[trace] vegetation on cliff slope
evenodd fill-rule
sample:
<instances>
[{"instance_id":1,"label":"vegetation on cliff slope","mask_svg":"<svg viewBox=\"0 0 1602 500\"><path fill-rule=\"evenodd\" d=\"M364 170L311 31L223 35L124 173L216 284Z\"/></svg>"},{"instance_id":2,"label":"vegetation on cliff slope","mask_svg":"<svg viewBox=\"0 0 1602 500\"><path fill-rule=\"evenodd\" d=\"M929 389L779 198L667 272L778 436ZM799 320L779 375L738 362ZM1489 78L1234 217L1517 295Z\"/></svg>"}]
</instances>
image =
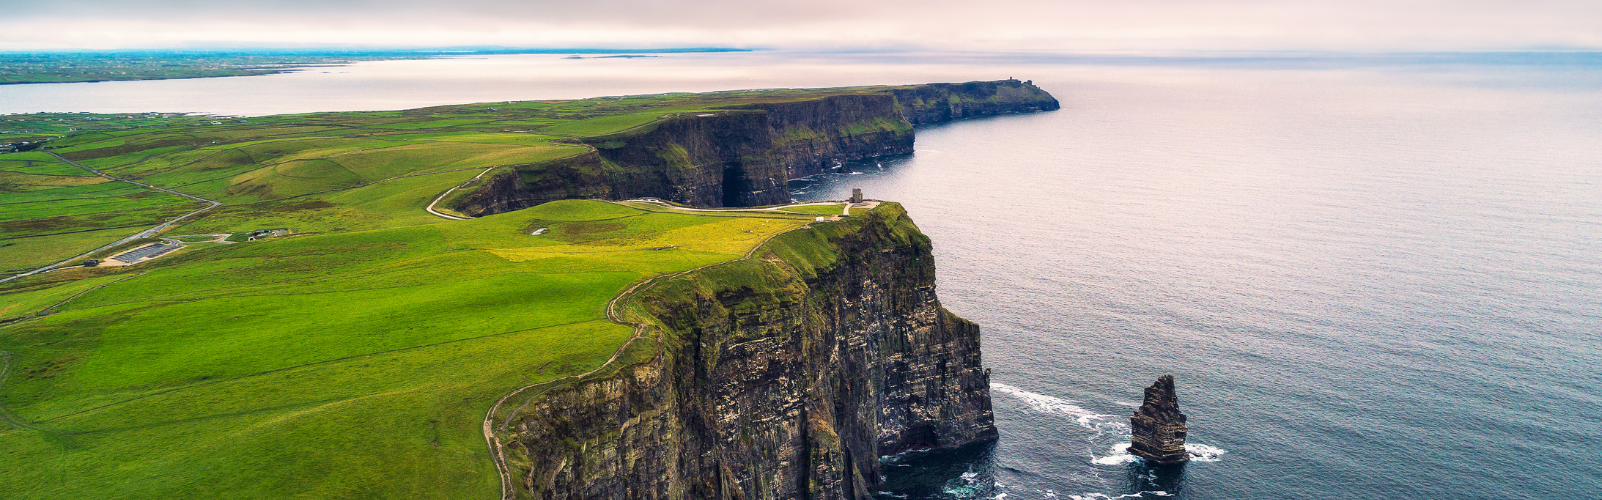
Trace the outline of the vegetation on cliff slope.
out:
<instances>
[{"instance_id":1,"label":"vegetation on cliff slope","mask_svg":"<svg viewBox=\"0 0 1602 500\"><path fill-rule=\"evenodd\" d=\"M874 242L878 247L865 250L876 251L897 247L929 249L931 242L916 226L899 203L885 203L873 209L839 221L815 225L804 231L792 231L777 235L755 251L755 258L728 262L698 270L655 285L642 294L629 296L623 305L629 319L663 328L671 342L684 332L690 323L676 322L676 315L694 314L696 301L737 290L742 300L734 309L756 309L772 305L770 301L791 299L798 294L796 288L802 280L811 279L847 260L859 257L843 251L838 244L844 235L855 234L859 240Z\"/></svg>"},{"instance_id":2,"label":"vegetation on cliff slope","mask_svg":"<svg viewBox=\"0 0 1602 500\"><path fill-rule=\"evenodd\" d=\"M515 171L529 184L561 184L603 174L594 169L644 171L659 167L602 161L561 169L545 168L555 160L576 157L599 148L616 148L668 121L722 114L756 113L753 107L778 106L829 97L897 92L936 103L935 96L960 99L961 91L905 86L826 89L788 89L614 97L567 101L520 101L432 107L400 111L324 113L236 118L151 113L114 115L79 113L0 115L0 147L29 142L30 151L0 154L0 276L54 263L124 236L205 206L189 199L110 180L59 160L53 154L116 177L146 183L221 202L223 207L183 231L189 233L231 232L270 227L289 227L299 232L345 231L420 224L431 217L414 208L419 199L435 196L494 167L481 181L454 192L439 206L447 208L500 172ZM798 125L786 127L789 142L830 134L909 133L908 121L876 116L832 125L841 130L814 130ZM569 197L592 197L576 186Z\"/></svg>"},{"instance_id":3,"label":"vegetation on cliff slope","mask_svg":"<svg viewBox=\"0 0 1602 500\"><path fill-rule=\"evenodd\" d=\"M159 259L128 267L69 267L0 283L0 461L6 498L323 497L492 497L500 486L478 424L494 400L518 387L588 372L606 360L631 336L631 329L606 320L607 303L637 280L739 258L770 236L784 234L767 251L802 271L826 265L839 251L805 233L845 230L855 222L819 224L815 231L785 232L813 221L815 214L749 210L698 212L590 201L564 201L472 220L448 220L424 211L438 198L487 171L545 164L594 151L592 137L610 135L618 141L680 116L740 112L733 107L879 90L829 89L655 95L570 101L487 103L390 112L326 113L234 119L177 115L0 115L0 128L46 137L44 148L0 154L0 267L9 275L81 254L209 205L112 176L223 203L159 234L184 237L189 246ZM255 241L211 242L203 235L252 231L287 227L293 234ZM835 215L839 205L811 209ZM899 214L893 204L874 211Z\"/></svg>"},{"instance_id":4,"label":"vegetation on cliff slope","mask_svg":"<svg viewBox=\"0 0 1602 500\"><path fill-rule=\"evenodd\" d=\"M646 211L603 202L569 201L473 220L283 238L197 248L134 268L63 270L9 289L0 299L8 317L25 319L0 328L0 350L11 353L0 399L12 424L0 431L0 468L6 469L8 498L316 497L493 497L500 487L477 427L486 409L498 396L522 385L590 370L605 360L631 335L631 329L605 320L606 302L636 280L736 258L767 237L812 221L803 215L722 213L701 215Z\"/></svg>"}]
</instances>

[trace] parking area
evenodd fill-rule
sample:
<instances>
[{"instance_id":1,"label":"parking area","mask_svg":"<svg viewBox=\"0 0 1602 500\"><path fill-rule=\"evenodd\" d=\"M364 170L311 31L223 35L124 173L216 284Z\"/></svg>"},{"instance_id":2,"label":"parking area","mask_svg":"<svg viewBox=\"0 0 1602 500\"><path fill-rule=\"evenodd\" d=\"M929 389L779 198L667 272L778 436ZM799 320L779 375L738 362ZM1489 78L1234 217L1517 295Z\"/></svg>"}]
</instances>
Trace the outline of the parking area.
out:
<instances>
[{"instance_id":1,"label":"parking area","mask_svg":"<svg viewBox=\"0 0 1602 500\"><path fill-rule=\"evenodd\" d=\"M131 264L146 259L155 258L183 247L183 245L173 242L162 242L135 249L115 256L109 259L126 264Z\"/></svg>"}]
</instances>

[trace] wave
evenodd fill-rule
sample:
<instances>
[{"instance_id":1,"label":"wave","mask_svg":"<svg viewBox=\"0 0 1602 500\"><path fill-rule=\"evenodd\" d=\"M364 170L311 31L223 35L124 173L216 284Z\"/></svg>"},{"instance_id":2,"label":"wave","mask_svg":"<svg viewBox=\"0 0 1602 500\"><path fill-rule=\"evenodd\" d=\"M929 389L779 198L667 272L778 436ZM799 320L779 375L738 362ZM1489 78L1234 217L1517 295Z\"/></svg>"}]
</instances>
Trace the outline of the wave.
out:
<instances>
[{"instance_id":1,"label":"wave","mask_svg":"<svg viewBox=\"0 0 1602 500\"><path fill-rule=\"evenodd\" d=\"M1128 498L1145 498L1146 494L1159 497L1167 497L1173 495L1165 491L1156 490L1158 491L1142 491L1134 493L1114 496L1098 493L1088 493L1081 495L1068 495L1072 500L1108 500Z\"/></svg>"},{"instance_id":2,"label":"wave","mask_svg":"<svg viewBox=\"0 0 1602 500\"><path fill-rule=\"evenodd\" d=\"M1128 449L1131 443L1126 441L1113 445L1108 451L1108 455L1101 457L1093 457L1092 463L1099 465L1122 465L1142 460L1140 458L1129 453Z\"/></svg>"},{"instance_id":3,"label":"wave","mask_svg":"<svg viewBox=\"0 0 1602 500\"><path fill-rule=\"evenodd\" d=\"M1099 414L1078 406L1072 401L1027 391L1010 385L998 383L991 383L991 389L1010 395L1018 399L1034 410L1045 413L1053 413L1073 417L1080 426L1089 429L1096 429L1094 421L1110 417L1113 415Z\"/></svg>"},{"instance_id":4,"label":"wave","mask_svg":"<svg viewBox=\"0 0 1602 500\"><path fill-rule=\"evenodd\" d=\"M1185 446L1187 452L1190 456L1191 461L1200 462L1217 462L1221 460L1221 456L1227 452L1227 450L1204 444L1188 443Z\"/></svg>"},{"instance_id":5,"label":"wave","mask_svg":"<svg viewBox=\"0 0 1602 500\"><path fill-rule=\"evenodd\" d=\"M1109 449L1106 456L1092 457L1092 463L1099 465L1121 465L1143 460L1129 453L1127 449L1131 442L1122 442L1114 445ZM1221 461L1221 456L1227 453L1227 450L1205 444L1193 443L1188 443L1184 446L1192 462L1216 462Z\"/></svg>"}]
</instances>

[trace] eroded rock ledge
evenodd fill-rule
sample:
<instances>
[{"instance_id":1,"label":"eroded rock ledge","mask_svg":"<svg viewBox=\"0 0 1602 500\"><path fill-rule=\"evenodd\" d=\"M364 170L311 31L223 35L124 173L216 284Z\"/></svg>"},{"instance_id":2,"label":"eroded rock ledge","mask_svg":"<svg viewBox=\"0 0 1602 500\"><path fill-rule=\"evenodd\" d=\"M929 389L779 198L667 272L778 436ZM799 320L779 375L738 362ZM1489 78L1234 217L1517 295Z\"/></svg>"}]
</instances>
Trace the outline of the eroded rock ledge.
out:
<instances>
[{"instance_id":1,"label":"eroded rock ledge","mask_svg":"<svg viewBox=\"0 0 1602 500\"><path fill-rule=\"evenodd\" d=\"M898 204L887 203L861 216L781 235L765 245L753 259L711 267L661 283L626 306L659 326L624 359L636 359L614 371L544 392L511 418L502 433L520 497L590 499L653 498L867 499L880 480L880 457L909 450L953 447L996 438L986 371L981 367L979 327L942 309L935 293L935 271L928 238L919 232Z\"/></svg>"},{"instance_id":2,"label":"eroded rock ledge","mask_svg":"<svg viewBox=\"0 0 1602 500\"><path fill-rule=\"evenodd\" d=\"M815 97L778 99L774 102L745 102L718 106L715 112L677 114L641 128L582 140L596 149L592 153L557 161L515 166L464 188L464 195L449 206L462 213L477 216L522 209L553 200L579 198L620 200L648 196L702 207L770 205L789 202L788 180L826 171L837 163L879 156L912 153L915 139L914 127L972 117L1057 110L1059 101L1029 82L1003 80L983 82L818 90Z\"/></svg>"}]
</instances>

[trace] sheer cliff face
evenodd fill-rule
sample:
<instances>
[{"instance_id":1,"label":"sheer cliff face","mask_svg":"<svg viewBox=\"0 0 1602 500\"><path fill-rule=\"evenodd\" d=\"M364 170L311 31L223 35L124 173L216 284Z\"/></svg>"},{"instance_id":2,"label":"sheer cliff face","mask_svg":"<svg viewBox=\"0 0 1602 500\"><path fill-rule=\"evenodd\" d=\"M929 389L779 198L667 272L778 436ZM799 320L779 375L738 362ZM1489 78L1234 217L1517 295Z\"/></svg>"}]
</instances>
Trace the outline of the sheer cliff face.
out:
<instances>
[{"instance_id":1,"label":"sheer cliff face","mask_svg":"<svg viewBox=\"0 0 1602 500\"><path fill-rule=\"evenodd\" d=\"M610 375L551 390L527 406L508 427L512 449L508 454L526 492L539 498L866 498L879 481L880 457L914 449L952 447L995 438L986 374L980 364L979 327L942 309L934 293L934 267L927 240L896 205L888 204L859 218L786 235L764 247L766 257L716 266L660 284L644 294L639 305L661 324L657 354Z\"/></svg>"},{"instance_id":2,"label":"sheer cliff face","mask_svg":"<svg viewBox=\"0 0 1602 500\"><path fill-rule=\"evenodd\" d=\"M915 125L938 123L965 118L1040 111L1053 111L1060 108L1058 101L1049 94L1028 82L1020 82L1016 80L970 82L958 84L940 83L895 88L890 91L902 106L905 119Z\"/></svg>"},{"instance_id":3,"label":"sheer cliff face","mask_svg":"<svg viewBox=\"0 0 1602 500\"><path fill-rule=\"evenodd\" d=\"M743 108L760 110L770 117L770 125L775 132L773 155L784 168L788 179L822 173L840 162L885 155L913 153L914 135L912 125L901 117L895 97L883 94L869 95L850 95L787 103L749 105ZM786 190L785 202L790 198Z\"/></svg>"},{"instance_id":4,"label":"sheer cliff face","mask_svg":"<svg viewBox=\"0 0 1602 500\"><path fill-rule=\"evenodd\" d=\"M489 177L454 204L455 210L477 216L514 210L560 199L581 198L619 199L654 197L699 206L754 206L789 202L788 180L824 172L839 163L878 156L912 153L915 126L972 117L1059 109L1057 100L1027 82L1006 81L871 88L783 102L732 105L715 112L679 115L635 130L583 140L596 149L593 153L558 161L519 166Z\"/></svg>"}]
</instances>

